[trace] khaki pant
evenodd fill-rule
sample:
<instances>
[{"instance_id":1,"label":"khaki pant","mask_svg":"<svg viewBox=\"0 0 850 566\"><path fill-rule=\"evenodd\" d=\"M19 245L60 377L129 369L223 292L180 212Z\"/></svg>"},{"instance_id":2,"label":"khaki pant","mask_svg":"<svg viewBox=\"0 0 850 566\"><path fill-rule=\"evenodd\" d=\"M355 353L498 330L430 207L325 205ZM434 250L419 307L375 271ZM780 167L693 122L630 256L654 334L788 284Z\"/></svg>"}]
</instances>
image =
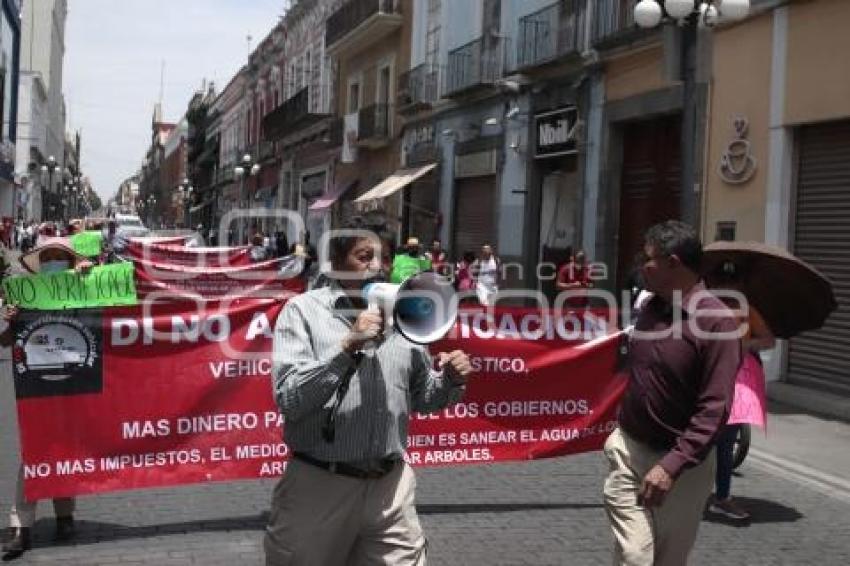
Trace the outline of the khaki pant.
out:
<instances>
[{"instance_id":1,"label":"khaki pant","mask_svg":"<svg viewBox=\"0 0 850 566\"><path fill-rule=\"evenodd\" d=\"M377 565L424 566L426 562L426 543L414 505L415 478L410 467L401 461L390 473L379 479L358 479L334 474L293 458L273 493L270 516L264 543L267 566L342 566Z\"/></svg>"},{"instance_id":2,"label":"khaki pant","mask_svg":"<svg viewBox=\"0 0 850 566\"><path fill-rule=\"evenodd\" d=\"M644 476L665 454L632 439L618 427L607 440L603 449L611 468L604 486L605 507L615 538L614 564L632 566L684 566L695 541L705 504L713 486L715 455L714 449L703 463L682 473L660 507L648 509L638 504L637 498Z\"/></svg>"},{"instance_id":3,"label":"khaki pant","mask_svg":"<svg viewBox=\"0 0 850 566\"><path fill-rule=\"evenodd\" d=\"M19 467L16 485L16 499L10 511L10 527L18 528L25 527L32 527L35 521L37 501L30 502L25 499L24 492L23 467ZM72 515L75 509L75 500L72 498L58 498L52 500L56 517L67 517Z\"/></svg>"}]
</instances>

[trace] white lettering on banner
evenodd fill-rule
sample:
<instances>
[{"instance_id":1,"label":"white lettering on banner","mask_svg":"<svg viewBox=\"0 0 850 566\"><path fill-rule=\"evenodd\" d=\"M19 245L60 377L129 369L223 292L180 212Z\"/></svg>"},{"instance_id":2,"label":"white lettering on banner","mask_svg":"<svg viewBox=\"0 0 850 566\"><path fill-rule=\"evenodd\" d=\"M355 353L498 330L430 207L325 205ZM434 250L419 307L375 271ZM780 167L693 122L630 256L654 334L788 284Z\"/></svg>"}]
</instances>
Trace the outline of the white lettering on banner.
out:
<instances>
[{"instance_id":1,"label":"white lettering on banner","mask_svg":"<svg viewBox=\"0 0 850 566\"><path fill-rule=\"evenodd\" d=\"M416 413L416 418L420 420L453 419L460 418L476 418L479 414L479 408L477 403L458 403L448 407L437 413L421 414Z\"/></svg>"},{"instance_id":2,"label":"white lettering on banner","mask_svg":"<svg viewBox=\"0 0 850 566\"><path fill-rule=\"evenodd\" d=\"M175 450L163 452L135 454L127 454L103 457L100 458L100 469L103 471L118 471L128 468L143 468L193 464L198 464L203 460L199 449L192 449L190 450Z\"/></svg>"},{"instance_id":3,"label":"white lettering on banner","mask_svg":"<svg viewBox=\"0 0 850 566\"><path fill-rule=\"evenodd\" d=\"M531 372L527 367L525 361L521 358L478 357L474 356L470 358L470 363L474 372L497 373L501 374L516 375L522 374L526 375Z\"/></svg>"},{"instance_id":4,"label":"white lettering on banner","mask_svg":"<svg viewBox=\"0 0 850 566\"><path fill-rule=\"evenodd\" d=\"M266 428L272 428L270 427L278 428L282 427L284 423L284 419L283 415L278 412L274 411L266 411L264 414L264 424Z\"/></svg>"},{"instance_id":5,"label":"white lettering on banner","mask_svg":"<svg viewBox=\"0 0 850 566\"><path fill-rule=\"evenodd\" d=\"M210 342L225 342L230 338L231 330L231 323L229 317L224 314L214 314L202 319L197 315L191 315L187 323L185 318L175 315L170 318L170 329L154 329L154 318L147 317L141 318L141 329L139 319L128 319L116 318L111 321L111 346L130 346L135 344L141 339L143 344L148 345L153 344L155 336L158 340L167 340L174 344L186 342L191 343L198 343L201 337Z\"/></svg>"},{"instance_id":6,"label":"white lettering on banner","mask_svg":"<svg viewBox=\"0 0 850 566\"><path fill-rule=\"evenodd\" d=\"M174 329L171 335L171 341L176 344L184 340L194 343L198 342L200 335L200 317L197 315L192 315L190 318L191 327L187 325L184 319L179 316L172 316L172 325Z\"/></svg>"},{"instance_id":7,"label":"white lettering on banner","mask_svg":"<svg viewBox=\"0 0 850 566\"><path fill-rule=\"evenodd\" d=\"M259 473L259 477L274 476L281 476L285 471L288 462L276 461L271 462L264 462L261 466Z\"/></svg>"},{"instance_id":8,"label":"white lettering on banner","mask_svg":"<svg viewBox=\"0 0 850 566\"><path fill-rule=\"evenodd\" d=\"M484 404L484 417L524 417L573 415L578 414L584 415L590 413L589 405L586 399L567 399L563 400L545 400L488 402Z\"/></svg>"},{"instance_id":9,"label":"white lettering on banner","mask_svg":"<svg viewBox=\"0 0 850 566\"><path fill-rule=\"evenodd\" d=\"M267 458L284 458L288 456L289 451L287 445L283 443L275 444L240 445L236 447L236 456L237 460Z\"/></svg>"},{"instance_id":10,"label":"white lettering on banner","mask_svg":"<svg viewBox=\"0 0 850 566\"><path fill-rule=\"evenodd\" d=\"M96 471L96 461L92 458L88 458L84 460L72 460L58 461L56 464L56 475L70 475L92 473Z\"/></svg>"},{"instance_id":11,"label":"white lettering on banner","mask_svg":"<svg viewBox=\"0 0 850 566\"><path fill-rule=\"evenodd\" d=\"M590 340L606 336L608 332L608 324L606 320L585 312L579 313L571 312L558 316L543 315L532 313L521 315L518 323L513 313L501 313L496 317L484 312L460 312L458 316L460 324L460 337L466 339L473 337L484 339L538 340L545 337L548 341L556 338L569 341Z\"/></svg>"},{"instance_id":12,"label":"white lettering on banner","mask_svg":"<svg viewBox=\"0 0 850 566\"><path fill-rule=\"evenodd\" d=\"M114 319L112 322L112 333L111 342L113 346L123 346L130 345L137 341L139 336L139 330L138 323L132 319Z\"/></svg>"},{"instance_id":13,"label":"white lettering on banner","mask_svg":"<svg viewBox=\"0 0 850 566\"><path fill-rule=\"evenodd\" d=\"M271 375L271 360L267 359L246 359L248 360L209 362L209 367L214 379L224 378L234 378L244 376L257 376L259 377Z\"/></svg>"},{"instance_id":14,"label":"white lettering on banner","mask_svg":"<svg viewBox=\"0 0 850 566\"><path fill-rule=\"evenodd\" d=\"M167 436L171 434L170 422L166 419L160 419L155 422L150 420L138 421L128 421L122 423L122 435L124 439L150 438L151 437Z\"/></svg>"},{"instance_id":15,"label":"white lettering on banner","mask_svg":"<svg viewBox=\"0 0 850 566\"><path fill-rule=\"evenodd\" d=\"M49 477L52 473L52 466L48 463L39 463L37 464L24 466L24 479L38 478Z\"/></svg>"},{"instance_id":16,"label":"white lettering on banner","mask_svg":"<svg viewBox=\"0 0 850 566\"><path fill-rule=\"evenodd\" d=\"M273 339L273 332L266 313L261 312L259 313L254 313L253 317L246 334L246 340L254 340L259 335L263 336L264 338Z\"/></svg>"},{"instance_id":17,"label":"white lettering on banner","mask_svg":"<svg viewBox=\"0 0 850 566\"><path fill-rule=\"evenodd\" d=\"M476 448L474 449L462 449L448 450L426 451L424 459L424 463L438 464L442 463L444 464L468 462L481 462L494 460L488 448Z\"/></svg>"},{"instance_id":18,"label":"white lettering on banner","mask_svg":"<svg viewBox=\"0 0 850 566\"><path fill-rule=\"evenodd\" d=\"M506 431L490 431L468 432L462 432L459 439L461 445L494 444L508 444L517 442L517 431L510 430Z\"/></svg>"},{"instance_id":19,"label":"white lettering on banner","mask_svg":"<svg viewBox=\"0 0 850 566\"><path fill-rule=\"evenodd\" d=\"M410 435L408 438L408 447L426 447L435 446L436 440L433 435Z\"/></svg>"},{"instance_id":20,"label":"white lettering on banner","mask_svg":"<svg viewBox=\"0 0 850 566\"><path fill-rule=\"evenodd\" d=\"M257 428L259 420L256 413L228 413L224 414L219 414L189 417L181 417L177 419L177 434L193 434L213 432L228 432L236 430L253 430Z\"/></svg>"}]
</instances>

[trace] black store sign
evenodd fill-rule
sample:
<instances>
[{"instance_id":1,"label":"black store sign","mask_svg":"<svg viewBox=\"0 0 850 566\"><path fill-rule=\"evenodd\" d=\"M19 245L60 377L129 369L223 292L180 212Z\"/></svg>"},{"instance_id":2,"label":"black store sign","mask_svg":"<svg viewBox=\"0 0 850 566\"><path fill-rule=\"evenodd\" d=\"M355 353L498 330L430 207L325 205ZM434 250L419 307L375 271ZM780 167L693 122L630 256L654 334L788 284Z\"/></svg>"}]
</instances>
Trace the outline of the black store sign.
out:
<instances>
[{"instance_id":1,"label":"black store sign","mask_svg":"<svg viewBox=\"0 0 850 566\"><path fill-rule=\"evenodd\" d=\"M542 113L535 116L536 137L535 158L542 158L573 154L577 153L577 142L576 138L578 119L578 112L576 106L570 106L558 110Z\"/></svg>"}]
</instances>

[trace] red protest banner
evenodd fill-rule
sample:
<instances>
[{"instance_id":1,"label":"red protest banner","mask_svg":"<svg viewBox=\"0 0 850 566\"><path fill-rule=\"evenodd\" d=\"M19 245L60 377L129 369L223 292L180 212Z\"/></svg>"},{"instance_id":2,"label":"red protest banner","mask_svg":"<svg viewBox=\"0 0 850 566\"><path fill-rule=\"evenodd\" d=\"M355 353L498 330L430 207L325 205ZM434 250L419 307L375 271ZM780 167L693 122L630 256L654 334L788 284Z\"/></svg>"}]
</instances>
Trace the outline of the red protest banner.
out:
<instances>
[{"instance_id":1,"label":"red protest banner","mask_svg":"<svg viewBox=\"0 0 850 566\"><path fill-rule=\"evenodd\" d=\"M251 261L248 247L187 247L181 244L150 243L136 240L131 240L126 249L125 254L129 259L140 259L146 261L158 263L168 263L178 265L203 268L216 267L234 267L251 265Z\"/></svg>"},{"instance_id":2,"label":"red protest banner","mask_svg":"<svg viewBox=\"0 0 850 566\"><path fill-rule=\"evenodd\" d=\"M150 236L148 237L138 237L130 238L129 245L138 247L145 245L183 245L190 236Z\"/></svg>"},{"instance_id":3,"label":"red protest banner","mask_svg":"<svg viewBox=\"0 0 850 566\"><path fill-rule=\"evenodd\" d=\"M289 452L281 437L282 419L273 403L269 379L272 330L283 301L242 298L233 302L168 303L97 310L23 313L15 326L14 370L27 497L32 499L157 486L275 476L282 473ZM499 309L490 315L481 311L463 311L454 333L432 351L461 347L470 353L475 371L463 402L434 415L413 415L408 460L415 465L454 465L548 457L598 449L615 424L615 408L625 383L614 372L618 338L591 313L541 313L520 309Z\"/></svg>"},{"instance_id":4,"label":"red protest banner","mask_svg":"<svg viewBox=\"0 0 850 566\"><path fill-rule=\"evenodd\" d=\"M153 296L167 296L194 300L217 299L248 295L255 296L260 293L265 297L284 298L304 291L307 283L300 275L304 263L294 255L288 257L237 267L195 267L134 259L136 289L140 300Z\"/></svg>"}]
</instances>

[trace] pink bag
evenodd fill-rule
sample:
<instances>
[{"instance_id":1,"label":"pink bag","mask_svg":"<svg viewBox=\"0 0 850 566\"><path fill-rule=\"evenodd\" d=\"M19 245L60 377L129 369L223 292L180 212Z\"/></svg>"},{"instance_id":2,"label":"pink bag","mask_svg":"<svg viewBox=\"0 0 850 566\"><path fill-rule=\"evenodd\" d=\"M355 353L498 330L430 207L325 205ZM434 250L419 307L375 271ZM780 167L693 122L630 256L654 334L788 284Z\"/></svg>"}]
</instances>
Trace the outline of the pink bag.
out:
<instances>
[{"instance_id":1,"label":"pink bag","mask_svg":"<svg viewBox=\"0 0 850 566\"><path fill-rule=\"evenodd\" d=\"M737 373L733 400L728 422L730 424L752 424L764 428L766 424L766 411L765 374L761 364L752 353L747 353L742 364Z\"/></svg>"}]
</instances>

